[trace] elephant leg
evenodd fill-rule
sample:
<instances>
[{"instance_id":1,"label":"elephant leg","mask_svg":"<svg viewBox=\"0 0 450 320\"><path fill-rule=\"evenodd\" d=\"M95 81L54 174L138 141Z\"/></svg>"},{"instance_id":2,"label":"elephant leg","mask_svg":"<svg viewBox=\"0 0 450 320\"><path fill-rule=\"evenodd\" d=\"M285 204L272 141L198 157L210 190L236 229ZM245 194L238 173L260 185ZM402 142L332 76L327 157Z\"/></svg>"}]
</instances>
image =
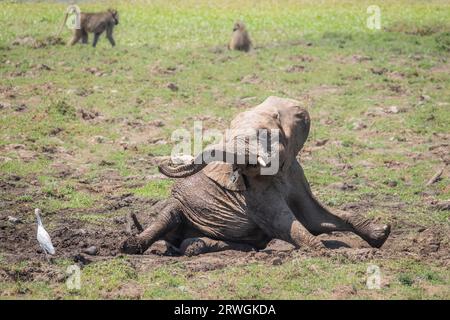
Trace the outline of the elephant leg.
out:
<instances>
[{"instance_id":1,"label":"elephant leg","mask_svg":"<svg viewBox=\"0 0 450 320\"><path fill-rule=\"evenodd\" d=\"M251 245L246 244L227 241L215 240L210 238L204 237L187 238L181 243L180 248L180 252L185 255L190 256L199 255L199 254L229 250L237 250L246 252L256 250Z\"/></svg>"},{"instance_id":2,"label":"elephant leg","mask_svg":"<svg viewBox=\"0 0 450 320\"><path fill-rule=\"evenodd\" d=\"M278 194L275 189L275 192L269 191L261 197L266 200L262 203L253 211L257 213L250 218L270 237L280 239L289 242L298 248L304 245L317 249L326 248L321 241L307 230L294 215L283 198L281 194Z\"/></svg>"},{"instance_id":3,"label":"elephant leg","mask_svg":"<svg viewBox=\"0 0 450 320\"><path fill-rule=\"evenodd\" d=\"M183 215L178 201L174 200L168 203L150 226L142 232L136 236L131 236L122 242L120 246L120 251L129 254L142 254L156 241L161 239L168 233L172 231L183 223Z\"/></svg>"},{"instance_id":4,"label":"elephant leg","mask_svg":"<svg viewBox=\"0 0 450 320\"><path fill-rule=\"evenodd\" d=\"M378 248L382 246L390 234L390 226L378 224L372 220L355 213L346 212L341 210L330 210L323 205L314 197L302 169L298 163L292 166L290 175L291 179L291 191L288 202L295 215L311 233L316 235L336 231L348 231L353 232L359 236L372 246Z\"/></svg>"}]
</instances>

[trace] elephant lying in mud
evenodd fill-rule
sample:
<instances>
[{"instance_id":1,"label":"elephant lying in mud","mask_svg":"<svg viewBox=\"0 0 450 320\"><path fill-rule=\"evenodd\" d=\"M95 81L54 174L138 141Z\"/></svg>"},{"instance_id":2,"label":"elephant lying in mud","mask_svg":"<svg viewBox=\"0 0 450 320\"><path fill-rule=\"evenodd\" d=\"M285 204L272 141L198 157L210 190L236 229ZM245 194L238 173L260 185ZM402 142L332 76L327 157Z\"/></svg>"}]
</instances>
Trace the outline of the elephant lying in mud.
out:
<instances>
[{"instance_id":1,"label":"elephant lying in mud","mask_svg":"<svg viewBox=\"0 0 450 320\"><path fill-rule=\"evenodd\" d=\"M228 249L248 250L264 248L271 239L277 238L288 242L297 247L304 245L317 249L326 248L316 235L338 231L349 231L358 235L373 247L381 247L390 234L390 226L377 224L361 215L337 210L331 211L318 202L312 193L302 168L296 157L307 139L310 126L310 118L308 112L300 107L300 103L294 100L270 97L261 104L248 111L241 113L231 122L230 133L219 143L206 148L190 163L177 166L169 162L159 166L161 173L178 179L172 189L172 195L153 223L138 235L129 237L119 246L122 252L132 254L142 254L157 240L163 239L179 248L182 254L191 255ZM264 147L258 139L256 144L249 143L248 132L262 129L269 130ZM272 171L268 174L262 174L271 167Z\"/></svg>"}]
</instances>

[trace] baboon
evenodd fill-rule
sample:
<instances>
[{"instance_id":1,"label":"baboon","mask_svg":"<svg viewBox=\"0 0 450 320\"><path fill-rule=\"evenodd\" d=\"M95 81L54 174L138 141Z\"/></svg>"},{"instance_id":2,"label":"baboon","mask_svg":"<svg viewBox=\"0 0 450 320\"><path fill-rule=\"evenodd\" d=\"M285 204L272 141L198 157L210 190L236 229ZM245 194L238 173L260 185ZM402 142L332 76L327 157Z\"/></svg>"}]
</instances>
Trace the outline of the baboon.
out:
<instances>
[{"instance_id":1,"label":"baboon","mask_svg":"<svg viewBox=\"0 0 450 320\"><path fill-rule=\"evenodd\" d=\"M242 21L238 21L234 24L233 31L233 32L231 40L228 46L228 49L232 50L236 50L248 52L250 49L252 44L244 23Z\"/></svg>"},{"instance_id":2,"label":"baboon","mask_svg":"<svg viewBox=\"0 0 450 320\"><path fill-rule=\"evenodd\" d=\"M113 47L115 46L115 41L113 37L113 30L114 26L119 24L119 16L117 10L109 9L105 12L91 13L80 13L80 29L74 29L72 39L68 43L68 45L73 45L77 43L81 40L83 44L88 44L88 33L94 33L93 47L96 47L98 41L101 34L106 30L106 36ZM63 24L58 34L59 35L63 27L67 20L69 12L67 12L65 16Z\"/></svg>"}]
</instances>

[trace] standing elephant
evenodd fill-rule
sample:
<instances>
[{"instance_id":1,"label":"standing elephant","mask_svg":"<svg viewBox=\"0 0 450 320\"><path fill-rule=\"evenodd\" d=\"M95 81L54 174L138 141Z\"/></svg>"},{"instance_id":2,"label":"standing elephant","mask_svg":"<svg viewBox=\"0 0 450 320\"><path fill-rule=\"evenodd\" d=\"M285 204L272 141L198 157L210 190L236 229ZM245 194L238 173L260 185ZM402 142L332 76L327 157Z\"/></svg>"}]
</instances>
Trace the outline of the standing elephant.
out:
<instances>
[{"instance_id":1,"label":"standing elephant","mask_svg":"<svg viewBox=\"0 0 450 320\"><path fill-rule=\"evenodd\" d=\"M312 193L302 168L296 157L307 139L310 126L310 118L308 112L301 108L298 101L270 96L261 104L248 111L241 113L231 122L230 133L219 143L206 148L190 164L176 166L168 162L160 166L160 172L167 176L180 179L172 187L172 195L153 223L139 235L129 237L119 246L122 252L132 254L142 254L155 241L163 239L180 248L181 253L191 255L228 249L252 250L264 248L271 239L277 238L288 242L297 247L304 245L318 249L324 248L323 243L315 236L336 231L349 231L358 235L373 247L381 247L390 234L390 226L377 224L359 214L335 210L331 211L321 204ZM269 134L268 143L264 146L259 143L249 144L248 132L262 129L277 133L277 141ZM272 167L272 174L262 173Z\"/></svg>"}]
</instances>

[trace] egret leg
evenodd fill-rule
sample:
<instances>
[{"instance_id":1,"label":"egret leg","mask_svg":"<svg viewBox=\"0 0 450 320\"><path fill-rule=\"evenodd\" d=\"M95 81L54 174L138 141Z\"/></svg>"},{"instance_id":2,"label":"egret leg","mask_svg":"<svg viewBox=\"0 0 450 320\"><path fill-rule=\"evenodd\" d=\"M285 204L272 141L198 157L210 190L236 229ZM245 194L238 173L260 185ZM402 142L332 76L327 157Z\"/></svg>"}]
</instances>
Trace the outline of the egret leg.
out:
<instances>
[{"instance_id":1,"label":"egret leg","mask_svg":"<svg viewBox=\"0 0 450 320\"><path fill-rule=\"evenodd\" d=\"M49 258L46 250L41 246L41 248L43 251L45 255L45 257L47 262L50 263L50 259Z\"/></svg>"}]
</instances>

